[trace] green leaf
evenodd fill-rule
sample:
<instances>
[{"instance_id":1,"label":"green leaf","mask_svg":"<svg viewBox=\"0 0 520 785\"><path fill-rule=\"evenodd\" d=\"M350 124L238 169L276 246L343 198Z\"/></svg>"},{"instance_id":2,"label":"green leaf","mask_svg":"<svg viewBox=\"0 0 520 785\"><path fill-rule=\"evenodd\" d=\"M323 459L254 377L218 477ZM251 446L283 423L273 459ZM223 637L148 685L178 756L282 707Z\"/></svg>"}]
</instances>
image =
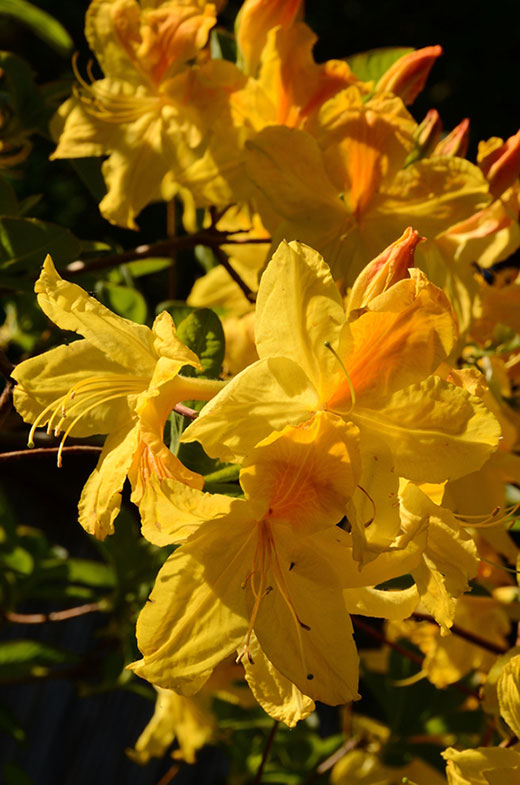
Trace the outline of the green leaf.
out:
<instances>
[{"instance_id":1,"label":"green leaf","mask_svg":"<svg viewBox=\"0 0 520 785\"><path fill-rule=\"evenodd\" d=\"M16 215L18 212L18 203L16 195L8 180L4 177L0 177L0 215L5 216Z\"/></svg>"},{"instance_id":2,"label":"green leaf","mask_svg":"<svg viewBox=\"0 0 520 785\"><path fill-rule=\"evenodd\" d=\"M237 58L237 47L235 38L231 33L219 28L211 30L210 39L210 51L212 59L223 59L235 63Z\"/></svg>"},{"instance_id":3,"label":"green leaf","mask_svg":"<svg viewBox=\"0 0 520 785\"><path fill-rule=\"evenodd\" d=\"M8 762L2 767L3 781L4 785L34 785L34 780L22 769L14 763Z\"/></svg>"},{"instance_id":4,"label":"green leaf","mask_svg":"<svg viewBox=\"0 0 520 785\"><path fill-rule=\"evenodd\" d=\"M157 315L166 310L172 317L177 328L182 322L185 319L197 309L188 305L184 301L176 300L166 300L159 303L156 309L156 313Z\"/></svg>"},{"instance_id":5,"label":"green leaf","mask_svg":"<svg viewBox=\"0 0 520 785\"><path fill-rule=\"evenodd\" d=\"M96 202L100 202L106 194L106 185L101 171L102 159L93 157L94 158L81 158L69 159L70 164L89 192Z\"/></svg>"},{"instance_id":6,"label":"green leaf","mask_svg":"<svg viewBox=\"0 0 520 785\"><path fill-rule=\"evenodd\" d=\"M161 271L171 266L171 260L167 258L154 258L150 257L145 259L127 263L125 266L129 271L131 275L135 278Z\"/></svg>"},{"instance_id":7,"label":"green leaf","mask_svg":"<svg viewBox=\"0 0 520 785\"><path fill-rule=\"evenodd\" d=\"M2 94L2 138L8 140L14 144L21 144L27 136L27 132L35 130L43 121L45 116L45 105L39 87L35 84L33 71L24 59L10 52L0 52L0 83Z\"/></svg>"},{"instance_id":8,"label":"green leaf","mask_svg":"<svg viewBox=\"0 0 520 785\"><path fill-rule=\"evenodd\" d=\"M201 375L211 378L219 378L225 351L225 340L222 325L218 317L212 310L203 308L195 311L182 321L178 327L177 334L180 340L197 354L203 367L202 374L190 368L183 369L184 375Z\"/></svg>"},{"instance_id":9,"label":"green leaf","mask_svg":"<svg viewBox=\"0 0 520 785\"><path fill-rule=\"evenodd\" d=\"M104 282L102 285L102 290L103 298L108 306L114 311L125 318L141 324L146 323L147 313L147 307L145 299L140 292L133 288Z\"/></svg>"},{"instance_id":10,"label":"green leaf","mask_svg":"<svg viewBox=\"0 0 520 785\"><path fill-rule=\"evenodd\" d=\"M399 59L403 56L415 50L409 47L383 47L356 54L346 58L347 63L358 78L363 81L372 81L377 82L384 73Z\"/></svg>"},{"instance_id":11,"label":"green leaf","mask_svg":"<svg viewBox=\"0 0 520 785\"><path fill-rule=\"evenodd\" d=\"M22 575L29 575L32 573L34 566L34 561L30 553L20 546L16 546L4 553L0 552L0 562L5 570L6 569L11 570Z\"/></svg>"},{"instance_id":12,"label":"green leaf","mask_svg":"<svg viewBox=\"0 0 520 785\"><path fill-rule=\"evenodd\" d=\"M93 587L110 588L115 587L115 577L113 569L107 565L103 563L85 559L70 558L65 561L67 572L67 578L69 582L82 584Z\"/></svg>"},{"instance_id":13,"label":"green leaf","mask_svg":"<svg viewBox=\"0 0 520 785\"><path fill-rule=\"evenodd\" d=\"M10 708L4 704L0 704L0 729L13 737L16 741L21 742L25 741L26 735L25 730L20 724Z\"/></svg>"},{"instance_id":14,"label":"green leaf","mask_svg":"<svg viewBox=\"0 0 520 785\"><path fill-rule=\"evenodd\" d=\"M20 678L46 675L52 666L76 663L78 658L70 653L38 641L25 639L11 641L0 643L0 681L9 682Z\"/></svg>"},{"instance_id":15,"label":"green leaf","mask_svg":"<svg viewBox=\"0 0 520 785\"><path fill-rule=\"evenodd\" d=\"M42 265L47 253L51 254L54 262L57 266L71 261L78 256L81 250L81 243L69 230L57 225L35 219L5 217L0 219L0 269L14 271L28 271L32 268L37 268Z\"/></svg>"},{"instance_id":16,"label":"green leaf","mask_svg":"<svg viewBox=\"0 0 520 785\"><path fill-rule=\"evenodd\" d=\"M0 15L10 16L27 26L39 37L51 46L55 51L64 56L70 55L74 47L72 39L60 22L41 9L24 0L0 0Z\"/></svg>"}]
</instances>

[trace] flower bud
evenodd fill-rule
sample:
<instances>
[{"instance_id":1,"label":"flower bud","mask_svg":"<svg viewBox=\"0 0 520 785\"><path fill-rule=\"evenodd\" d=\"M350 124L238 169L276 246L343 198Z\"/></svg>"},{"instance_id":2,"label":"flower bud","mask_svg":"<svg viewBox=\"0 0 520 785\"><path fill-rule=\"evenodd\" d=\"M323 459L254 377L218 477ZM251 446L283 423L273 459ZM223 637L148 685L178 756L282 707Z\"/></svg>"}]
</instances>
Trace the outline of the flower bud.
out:
<instances>
[{"instance_id":1,"label":"flower bud","mask_svg":"<svg viewBox=\"0 0 520 785\"><path fill-rule=\"evenodd\" d=\"M374 298L387 290L399 281L409 277L409 268L414 266L414 256L415 248L423 239L418 231L408 227L400 238L389 246L371 262L365 268L356 279L347 301L348 316L353 311L367 306Z\"/></svg>"},{"instance_id":2,"label":"flower bud","mask_svg":"<svg viewBox=\"0 0 520 785\"><path fill-rule=\"evenodd\" d=\"M468 148L469 140L469 130L470 122L468 118L465 118L443 139L438 143L433 152L434 156L465 157Z\"/></svg>"},{"instance_id":3,"label":"flower bud","mask_svg":"<svg viewBox=\"0 0 520 785\"><path fill-rule=\"evenodd\" d=\"M520 173L520 129L515 135L510 137L505 143L497 137L479 143L477 160L482 171L489 183L490 192L496 199L515 182Z\"/></svg>"},{"instance_id":4,"label":"flower bud","mask_svg":"<svg viewBox=\"0 0 520 785\"><path fill-rule=\"evenodd\" d=\"M431 69L435 61L442 53L442 47L437 45L422 48L401 57L385 72L376 85L376 92L391 92L400 97L406 105L412 104L418 94L422 91Z\"/></svg>"},{"instance_id":5,"label":"flower bud","mask_svg":"<svg viewBox=\"0 0 520 785\"><path fill-rule=\"evenodd\" d=\"M436 109L430 109L423 120L417 127L413 134L414 143L415 143L414 149L410 152L405 165L409 165L421 159L430 155L434 147L438 142L442 128L442 124L440 116Z\"/></svg>"}]
</instances>

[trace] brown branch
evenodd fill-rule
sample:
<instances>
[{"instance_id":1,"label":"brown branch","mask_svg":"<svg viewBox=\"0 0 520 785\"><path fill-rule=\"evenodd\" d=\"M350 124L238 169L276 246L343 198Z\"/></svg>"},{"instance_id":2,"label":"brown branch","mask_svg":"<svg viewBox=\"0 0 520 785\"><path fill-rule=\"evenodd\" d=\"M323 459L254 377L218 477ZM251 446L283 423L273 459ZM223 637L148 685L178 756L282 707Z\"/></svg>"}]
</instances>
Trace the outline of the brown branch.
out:
<instances>
[{"instance_id":1,"label":"brown branch","mask_svg":"<svg viewBox=\"0 0 520 785\"><path fill-rule=\"evenodd\" d=\"M11 374L15 367L10 361L5 353L0 349L0 371L8 380Z\"/></svg>"},{"instance_id":2,"label":"brown branch","mask_svg":"<svg viewBox=\"0 0 520 785\"><path fill-rule=\"evenodd\" d=\"M185 417L193 420L198 417L198 411L186 406L181 403L177 403L172 410Z\"/></svg>"},{"instance_id":3,"label":"brown branch","mask_svg":"<svg viewBox=\"0 0 520 785\"><path fill-rule=\"evenodd\" d=\"M0 426L4 423L7 418L12 410L13 406L12 397L12 391L14 387L13 382L8 379L0 395Z\"/></svg>"},{"instance_id":4,"label":"brown branch","mask_svg":"<svg viewBox=\"0 0 520 785\"><path fill-rule=\"evenodd\" d=\"M279 726L279 721L275 720L272 727L269 735L265 745L261 761L254 780L253 785L260 785L264 768L266 763L277 731Z\"/></svg>"},{"instance_id":5,"label":"brown branch","mask_svg":"<svg viewBox=\"0 0 520 785\"><path fill-rule=\"evenodd\" d=\"M249 287L229 262L229 257L219 245L212 248L212 249L219 262L226 270L230 276L240 288L249 302L254 303L256 302L256 295Z\"/></svg>"},{"instance_id":6,"label":"brown branch","mask_svg":"<svg viewBox=\"0 0 520 785\"><path fill-rule=\"evenodd\" d=\"M454 624L450 629L451 633L485 650L495 654L503 654L507 652L508 648L499 645L485 639ZM411 618L416 621L426 621L433 624L437 624L437 623L434 617L428 614L415 612L411 616Z\"/></svg>"},{"instance_id":7,"label":"brown branch","mask_svg":"<svg viewBox=\"0 0 520 785\"><path fill-rule=\"evenodd\" d=\"M353 737L349 739L327 758L318 765L314 772L311 773L308 778L304 781L303 785L311 785L316 779L324 774L334 767L335 764L351 751L355 749L360 745L361 739L358 737Z\"/></svg>"},{"instance_id":8,"label":"brown branch","mask_svg":"<svg viewBox=\"0 0 520 785\"><path fill-rule=\"evenodd\" d=\"M50 622L59 622L91 613L106 610L99 602L93 602L60 611L50 612L51 613L22 614L14 612L6 612L5 617L9 622L20 624L40 624Z\"/></svg>"},{"instance_id":9,"label":"brown branch","mask_svg":"<svg viewBox=\"0 0 520 785\"><path fill-rule=\"evenodd\" d=\"M86 261L76 260L67 265L65 269L69 275L75 275L116 266L125 263L151 257L163 256L168 257L180 251L193 248L198 245L202 245L214 249L224 245L270 244L270 239L254 238L243 240L233 239L233 235L239 232L221 232L214 229L209 230L202 230L192 234L172 237L167 240L152 244L143 245L131 250L109 255Z\"/></svg>"},{"instance_id":10,"label":"brown branch","mask_svg":"<svg viewBox=\"0 0 520 785\"><path fill-rule=\"evenodd\" d=\"M46 448L31 448L3 453L0 454L0 462L6 462L19 460L28 457L44 457L50 455L56 455L59 449L59 446ZM99 454L102 449L100 446L90 445L72 445L63 447L62 452L72 455L87 454Z\"/></svg>"},{"instance_id":11,"label":"brown branch","mask_svg":"<svg viewBox=\"0 0 520 785\"><path fill-rule=\"evenodd\" d=\"M357 617L352 617L353 625L367 634L374 639L388 646L394 650L417 664L422 665L424 660L424 655L419 655L409 650L397 643L389 639L381 632Z\"/></svg>"},{"instance_id":12,"label":"brown branch","mask_svg":"<svg viewBox=\"0 0 520 785\"><path fill-rule=\"evenodd\" d=\"M171 766L166 773L162 776L157 785L169 785L179 772L181 768L181 763L176 763Z\"/></svg>"}]
</instances>

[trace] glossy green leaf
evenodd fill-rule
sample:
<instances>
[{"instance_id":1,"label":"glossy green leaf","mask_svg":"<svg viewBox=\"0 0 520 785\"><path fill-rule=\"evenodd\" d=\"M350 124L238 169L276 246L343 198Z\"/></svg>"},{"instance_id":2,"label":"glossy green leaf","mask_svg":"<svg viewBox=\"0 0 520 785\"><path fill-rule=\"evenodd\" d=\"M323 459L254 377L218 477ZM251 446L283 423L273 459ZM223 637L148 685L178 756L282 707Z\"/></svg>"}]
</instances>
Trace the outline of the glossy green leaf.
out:
<instances>
[{"instance_id":1,"label":"glossy green leaf","mask_svg":"<svg viewBox=\"0 0 520 785\"><path fill-rule=\"evenodd\" d=\"M225 351L225 340L222 325L218 317L212 310L204 308L193 312L179 324L177 332L179 339L195 352L199 358L203 367L203 376L211 378L219 378ZM197 373L191 369L184 369L183 373L190 375Z\"/></svg>"},{"instance_id":2,"label":"glossy green leaf","mask_svg":"<svg viewBox=\"0 0 520 785\"><path fill-rule=\"evenodd\" d=\"M54 224L34 219L10 217L0 218L0 269L14 271L36 271L42 265L46 255L50 253L57 267L71 261L78 256L81 250L81 243L68 229Z\"/></svg>"},{"instance_id":3,"label":"glossy green leaf","mask_svg":"<svg viewBox=\"0 0 520 785\"><path fill-rule=\"evenodd\" d=\"M9 682L31 676L43 676L54 666L69 664L76 662L78 657L70 653L36 640L20 639L0 643L0 681Z\"/></svg>"},{"instance_id":4,"label":"glossy green leaf","mask_svg":"<svg viewBox=\"0 0 520 785\"><path fill-rule=\"evenodd\" d=\"M39 37L50 45L55 51L64 56L70 55L73 49L73 41L63 26L49 14L26 0L0 0L0 15L9 16L16 19L30 28Z\"/></svg>"},{"instance_id":5,"label":"glossy green leaf","mask_svg":"<svg viewBox=\"0 0 520 785\"><path fill-rule=\"evenodd\" d=\"M15 192L7 179L0 176L0 215L5 216L10 216L18 214L18 201Z\"/></svg>"},{"instance_id":6,"label":"glossy green leaf","mask_svg":"<svg viewBox=\"0 0 520 785\"><path fill-rule=\"evenodd\" d=\"M363 81L372 81L377 82L380 78L398 59L414 50L409 47L383 47L360 53L351 56L347 58L347 63L358 78Z\"/></svg>"},{"instance_id":7,"label":"glossy green leaf","mask_svg":"<svg viewBox=\"0 0 520 785\"><path fill-rule=\"evenodd\" d=\"M125 318L141 324L146 323L147 313L147 306L144 297L135 289L130 287L104 283L102 288L103 298L109 308Z\"/></svg>"}]
</instances>

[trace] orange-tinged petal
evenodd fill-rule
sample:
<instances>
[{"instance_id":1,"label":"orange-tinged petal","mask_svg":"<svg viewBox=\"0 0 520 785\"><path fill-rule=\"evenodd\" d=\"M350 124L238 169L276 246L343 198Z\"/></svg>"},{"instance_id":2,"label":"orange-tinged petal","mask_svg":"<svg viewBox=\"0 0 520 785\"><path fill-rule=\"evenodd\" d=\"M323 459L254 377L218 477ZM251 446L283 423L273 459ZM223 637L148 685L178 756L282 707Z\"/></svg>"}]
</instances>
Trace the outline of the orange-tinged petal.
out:
<instances>
[{"instance_id":1,"label":"orange-tinged petal","mask_svg":"<svg viewBox=\"0 0 520 785\"><path fill-rule=\"evenodd\" d=\"M452 349L455 337L455 327L449 303L442 291L419 276L414 279L401 281L384 294L387 311L369 311L344 326L340 340L338 352L346 367L348 378L337 373L337 388L327 403L329 409L340 412L348 412L354 405L375 406L389 394L412 383L423 379L435 370ZM400 307L390 312L393 297ZM351 385L355 394L355 401L352 401ZM409 305L403 307L408 298Z\"/></svg>"},{"instance_id":2,"label":"orange-tinged petal","mask_svg":"<svg viewBox=\"0 0 520 785\"><path fill-rule=\"evenodd\" d=\"M414 267L414 256L415 248L422 239L419 233L409 226L400 238L388 247L371 262L367 266L357 277L347 299L347 316L354 310L366 307L374 297L386 291L398 281L409 277L409 268Z\"/></svg>"},{"instance_id":3,"label":"orange-tinged petal","mask_svg":"<svg viewBox=\"0 0 520 785\"><path fill-rule=\"evenodd\" d=\"M379 80L376 86L377 92L391 92L401 97L405 104L411 104L422 90L430 72L436 60L443 53L442 46L436 45L422 48L401 57L387 70Z\"/></svg>"},{"instance_id":4,"label":"orange-tinged petal","mask_svg":"<svg viewBox=\"0 0 520 785\"><path fill-rule=\"evenodd\" d=\"M455 156L465 158L469 144L469 136L470 120L465 118L437 144L432 154L435 156Z\"/></svg>"},{"instance_id":5,"label":"orange-tinged petal","mask_svg":"<svg viewBox=\"0 0 520 785\"><path fill-rule=\"evenodd\" d=\"M245 73L254 75L260 61L261 54L266 42L269 31L275 27L280 26L284 28L290 27L303 11L303 0L245 0L235 21L235 34Z\"/></svg>"},{"instance_id":6,"label":"orange-tinged petal","mask_svg":"<svg viewBox=\"0 0 520 785\"><path fill-rule=\"evenodd\" d=\"M493 138L485 142L479 142L478 162L481 169L489 182L490 191L496 199L500 196L518 179L520 172L520 129L516 134L510 137L503 144L501 139Z\"/></svg>"},{"instance_id":7,"label":"orange-tinged petal","mask_svg":"<svg viewBox=\"0 0 520 785\"><path fill-rule=\"evenodd\" d=\"M274 523L289 525L298 537L335 524L343 517L346 503L358 483L361 466L358 443L358 431L356 427L329 413L318 412L311 420L298 426L288 426L280 433L276 433L264 440L247 456L240 474L240 482L253 507L268 503L270 520Z\"/></svg>"}]
</instances>

